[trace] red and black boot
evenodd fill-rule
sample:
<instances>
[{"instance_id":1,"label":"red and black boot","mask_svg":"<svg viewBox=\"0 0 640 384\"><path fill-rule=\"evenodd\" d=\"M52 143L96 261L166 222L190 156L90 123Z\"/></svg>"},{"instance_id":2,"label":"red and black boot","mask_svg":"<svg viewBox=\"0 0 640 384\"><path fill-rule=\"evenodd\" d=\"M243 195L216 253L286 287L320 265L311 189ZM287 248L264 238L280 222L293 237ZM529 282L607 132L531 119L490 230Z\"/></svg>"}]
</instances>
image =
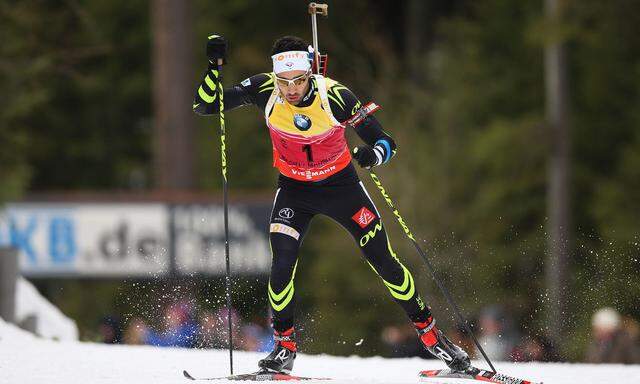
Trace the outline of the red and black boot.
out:
<instances>
[{"instance_id":1,"label":"red and black boot","mask_svg":"<svg viewBox=\"0 0 640 384\"><path fill-rule=\"evenodd\" d=\"M289 374L293 368L293 366L296 355L297 348L295 340L294 328L293 327L283 332L274 331L274 339L275 343L274 350L265 358L259 361L258 365L261 369L269 372Z\"/></svg>"},{"instance_id":2,"label":"red and black boot","mask_svg":"<svg viewBox=\"0 0 640 384\"><path fill-rule=\"evenodd\" d=\"M435 321L431 316L424 322L414 322L417 331L420 339L424 347L434 356L441 360L451 369L457 371L466 371L470 366L470 359L467 353L459 347L451 342L435 325Z\"/></svg>"}]
</instances>

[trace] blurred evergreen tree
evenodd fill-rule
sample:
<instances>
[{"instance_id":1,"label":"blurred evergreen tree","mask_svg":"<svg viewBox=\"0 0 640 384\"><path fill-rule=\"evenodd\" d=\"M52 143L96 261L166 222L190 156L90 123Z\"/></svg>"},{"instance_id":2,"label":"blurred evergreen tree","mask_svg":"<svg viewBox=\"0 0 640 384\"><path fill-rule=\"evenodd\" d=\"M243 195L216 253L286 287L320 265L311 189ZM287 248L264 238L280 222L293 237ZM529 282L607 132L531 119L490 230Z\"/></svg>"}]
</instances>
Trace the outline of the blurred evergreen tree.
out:
<instances>
[{"instance_id":1,"label":"blurred evergreen tree","mask_svg":"<svg viewBox=\"0 0 640 384\"><path fill-rule=\"evenodd\" d=\"M575 198L573 206L577 232L575 248L574 295L573 320L576 326L570 342L569 358L582 358L582 347L589 341L590 317L600 306L612 306L625 315L640 319L640 308L637 303L638 246L637 242L640 226L629 219L633 212L637 212L640 187L637 182L638 150L638 138L640 94L640 44L635 29L640 20L640 4L633 1L608 2L588 1L584 2L571 2L572 25L575 36L571 51L572 86L574 115L573 122L575 178L573 184Z\"/></svg>"},{"instance_id":2,"label":"blurred evergreen tree","mask_svg":"<svg viewBox=\"0 0 640 384\"><path fill-rule=\"evenodd\" d=\"M545 247L545 158L548 146L542 122L542 41L558 33L569 36L569 70L571 94L574 175L572 208L577 230L576 244L572 244L572 270L571 313L568 326L571 336L563 347L567 357L576 359L586 340L589 318L597 305L615 304L626 313L637 317L640 313L630 302L634 296L629 290L634 262L630 255L637 254L631 233L637 232L637 225L621 237L604 218L611 217L625 221L619 205L638 193L637 186L622 181L623 174L629 177L629 166L633 163L632 146L627 144L637 127L638 88L637 84L638 42L632 35L638 9L632 1L616 4L593 1L567 2L569 23L556 31L542 21L540 3L492 0L471 3L451 20L442 23L440 43L432 53L431 70L434 85L433 130L424 140L429 148L424 154L427 175L435 175L430 198L421 207L440 224L438 237L445 238L450 230L461 243L445 242L439 251L445 254L465 254L466 258L448 262L457 268L469 262L475 272L468 275L472 286L482 293L476 301L467 299L463 306L475 308L494 302L502 302L519 317L525 333L547 333L540 311L546 299L542 276ZM608 251L610 239L623 240L625 253ZM603 272L600 264L605 250L607 265L618 265L614 272ZM611 169L617 169L617 176L610 181ZM618 164L621 153L626 153L625 162ZM596 226L593 206L601 221ZM592 288L595 281L603 283L596 289Z\"/></svg>"},{"instance_id":3,"label":"blurred evergreen tree","mask_svg":"<svg viewBox=\"0 0 640 384\"><path fill-rule=\"evenodd\" d=\"M133 185L145 186L148 171L150 131L148 127L149 105L148 12L145 1L78 2L74 1L53 3L45 1L31 0L18 2L6 2L2 3L3 52L2 56L3 114L2 124L14 131L17 139L26 137L21 154L32 171L29 190L123 188Z\"/></svg>"},{"instance_id":4,"label":"blurred evergreen tree","mask_svg":"<svg viewBox=\"0 0 640 384\"><path fill-rule=\"evenodd\" d=\"M420 139L412 142L425 148L418 156L423 169L415 172L427 176L423 187L428 196L417 208L425 219L423 223L434 240L432 248L437 267L450 278L465 308L473 313L490 304L501 303L519 317L530 314L538 300L531 293L540 291L542 281L531 277L540 275L545 246L543 229L545 204L545 153L547 146L543 124L543 106L542 49L529 36L530 27L540 17L541 5L533 2L486 1L479 3L468 3L462 12L441 23L439 33L440 37L427 62L433 101L425 128L419 132Z\"/></svg>"}]
</instances>

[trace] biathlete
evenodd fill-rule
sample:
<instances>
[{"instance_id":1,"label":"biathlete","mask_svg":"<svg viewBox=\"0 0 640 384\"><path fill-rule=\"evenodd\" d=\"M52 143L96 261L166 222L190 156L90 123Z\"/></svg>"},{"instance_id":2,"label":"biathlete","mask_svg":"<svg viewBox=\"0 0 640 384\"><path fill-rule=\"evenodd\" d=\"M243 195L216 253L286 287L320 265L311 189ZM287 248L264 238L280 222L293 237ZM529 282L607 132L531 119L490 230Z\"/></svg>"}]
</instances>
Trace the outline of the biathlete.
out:
<instances>
[{"instance_id":1,"label":"biathlete","mask_svg":"<svg viewBox=\"0 0 640 384\"><path fill-rule=\"evenodd\" d=\"M313 52L308 44L300 38L286 35L275 42L271 53L273 71L252 76L232 87L224 89L223 100L224 110L252 104L263 111L273 147L273 164L280 172L271 216L269 237L272 253L272 262L268 290L268 299L272 310L275 345L273 351L258 363L260 369L281 373L291 373L297 350L294 330L295 278L299 249L312 218L317 214L327 215L345 228L357 242L368 264L380 277L395 301L400 305L414 325L424 347L454 370L463 371L470 367L469 355L444 336L415 287L414 279L392 249L380 216L351 162L353 157L361 167L369 168L388 163L397 151L395 141L384 131L376 118L369 114L351 91L335 80L312 73ZM208 68L196 92L193 108L198 115L219 114L217 61L226 57L227 43L222 36L209 36L207 46ZM348 123L354 115L365 118L353 128L366 145L356 146L351 154L345 136L345 130L352 126Z\"/></svg>"}]
</instances>

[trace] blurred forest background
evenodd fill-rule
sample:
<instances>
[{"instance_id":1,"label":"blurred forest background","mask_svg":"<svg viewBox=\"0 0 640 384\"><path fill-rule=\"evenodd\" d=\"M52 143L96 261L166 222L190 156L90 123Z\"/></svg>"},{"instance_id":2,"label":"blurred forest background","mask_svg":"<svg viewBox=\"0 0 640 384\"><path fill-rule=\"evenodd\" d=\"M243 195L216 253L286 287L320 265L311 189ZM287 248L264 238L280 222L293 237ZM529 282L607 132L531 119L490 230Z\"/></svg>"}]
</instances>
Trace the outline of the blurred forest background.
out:
<instances>
[{"instance_id":1,"label":"blurred forest background","mask_svg":"<svg viewBox=\"0 0 640 384\"><path fill-rule=\"evenodd\" d=\"M319 20L320 49L330 55L329 75L352 89L363 100L373 100L384 107L377 116L398 144L398 156L378 172L388 192L462 308L473 319L485 307L499 303L523 332L556 337L564 359L580 360L589 339L589 319L597 307L610 306L639 320L640 274L640 40L636 29L640 22L640 1L558 0L559 18L548 18L544 1L477 0L373 1L329 1L329 18ZM270 71L269 51L275 38L291 34L311 40L307 2L239 0L186 2L127 0L7 1L0 3L0 202L52 193L183 190L220 194L221 186L217 118L200 118L192 114L190 101L206 67L205 46L209 33L223 34L231 42L224 80L228 86L256 73ZM296 281L304 351L368 355L380 353L379 331L386 325L406 321L384 287L361 259L358 248L344 231L325 218L317 218L306 239ZM90 339L99 318L112 312L153 319L156 300L168 289L162 281L40 281L40 285L65 313L79 321L85 338ZM272 199L277 174L271 167L271 145L259 110L249 107L227 113L230 195L252 192ZM566 200L558 202L551 188L558 137L549 123L549 90L545 48L562 44L562 70L566 75ZM360 175L385 218L395 248L417 277L419 287L443 324L455 325L451 313L417 254L406 240L365 172ZM550 220L558 208L565 211L561 249L567 250L567 272L555 297L548 267L554 243ZM246 315L267 311L265 276L238 278L236 305ZM223 301L222 279L174 282L203 306L214 306ZM560 307L560 330L549 318ZM168 84L161 71L179 73Z\"/></svg>"}]
</instances>

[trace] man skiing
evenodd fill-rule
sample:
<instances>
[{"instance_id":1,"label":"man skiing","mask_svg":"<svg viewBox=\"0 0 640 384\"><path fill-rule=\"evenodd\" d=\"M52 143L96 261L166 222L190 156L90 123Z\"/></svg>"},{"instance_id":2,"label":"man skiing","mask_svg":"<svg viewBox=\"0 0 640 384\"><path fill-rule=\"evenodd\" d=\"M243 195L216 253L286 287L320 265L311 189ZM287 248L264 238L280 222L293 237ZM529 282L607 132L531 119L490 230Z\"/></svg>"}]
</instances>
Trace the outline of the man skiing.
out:
<instances>
[{"instance_id":1,"label":"man skiing","mask_svg":"<svg viewBox=\"0 0 640 384\"><path fill-rule=\"evenodd\" d=\"M252 104L263 111L273 146L273 164L280 172L271 216L269 237L272 253L272 263L268 289L268 298L272 311L275 346L273 351L257 365L264 371L291 373L297 349L294 330L294 282L299 249L311 219L317 214L327 215L345 228L357 242L367 262L389 290L393 298L403 309L413 323L424 347L454 370L463 371L471 367L468 355L443 335L416 289L413 277L394 252L389 241L379 213L351 163L352 157L361 167L369 168L388 163L397 151L392 138L384 131L376 118L370 115L350 90L332 79L312 74L313 53L308 44L298 37L286 36L275 41L271 54L273 71L252 76L223 91L224 110ZM219 113L217 61L226 59L227 42L222 36L209 36L207 44L208 68L196 92L193 108L198 115L210 115ZM347 123L355 114L365 118L353 128L366 145L356 146L352 154L347 145L345 130L353 126Z\"/></svg>"}]
</instances>

